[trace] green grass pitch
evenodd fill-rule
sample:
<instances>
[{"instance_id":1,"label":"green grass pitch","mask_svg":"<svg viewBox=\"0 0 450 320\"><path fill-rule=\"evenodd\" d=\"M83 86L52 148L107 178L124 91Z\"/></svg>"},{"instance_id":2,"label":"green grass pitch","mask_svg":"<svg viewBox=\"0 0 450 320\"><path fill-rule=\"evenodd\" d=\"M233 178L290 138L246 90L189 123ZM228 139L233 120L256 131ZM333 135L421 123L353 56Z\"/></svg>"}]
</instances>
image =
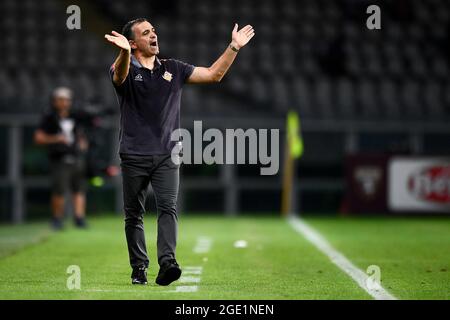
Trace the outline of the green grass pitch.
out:
<instances>
[{"instance_id":1,"label":"green grass pitch","mask_svg":"<svg viewBox=\"0 0 450 320\"><path fill-rule=\"evenodd\" d=\"M200 275L186 275L185 283L176 282L167 287L159 287L153 283L158 270L155 252L156 221L153 215L147 215L145 221L148 251L150 255L149 286L131 286L122 216L107 215L90 219L90 229L85 231L72 228L56 233L49 231L46 223L37 223L18 226L0 226L0 299L372 299L369 295L324 255L291 228L288 222L278 217L243 217L231 218L209 215L182 215L180 219L177 258L182 267L203 267ZM368 217L362 218L308 217L306 221L317 230L338 250L363 271L371 264L381 267L382 286L399 299L450 299L450 224L448 218L380 218ZM66 271L69 265L78 265L81 271L81 290L69 290L66 285L69 275ZM209 252L194 252L199 236L211 239ZM243 248L235 248L236 240L245 240L248 245ZM196 292L178 292L184 288L196 286Z\"/></svg>"}]
</instances>

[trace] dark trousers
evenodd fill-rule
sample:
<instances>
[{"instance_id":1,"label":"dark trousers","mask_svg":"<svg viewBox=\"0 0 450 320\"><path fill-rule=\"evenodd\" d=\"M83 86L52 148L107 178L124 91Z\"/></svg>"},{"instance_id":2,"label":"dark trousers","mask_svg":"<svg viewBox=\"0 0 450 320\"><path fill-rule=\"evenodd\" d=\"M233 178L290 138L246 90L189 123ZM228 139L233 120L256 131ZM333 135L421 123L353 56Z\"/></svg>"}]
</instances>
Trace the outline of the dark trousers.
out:
<instances>
[{"instance_id":1,"label":"dark trousers","mask_svg":"<svg viewBox=\"0 0 450 320\"><path fill-rule=\"evenodd\" d=\"M143 218L145 210L145 201L149 184L151 183L155 196L157 211L157 250L158 262L160 266L166 261L171 259L175 259L175 253L177 238L178 217L177 214L177 200L179 184L179 166L173 163L170 155L158 155L150 156L130 155L120 154L123 180L123 191L125 218L125 230L131 267L135 268L149 265L149 259L147 254L144 231Z\"/></svg>"}]
</instances>

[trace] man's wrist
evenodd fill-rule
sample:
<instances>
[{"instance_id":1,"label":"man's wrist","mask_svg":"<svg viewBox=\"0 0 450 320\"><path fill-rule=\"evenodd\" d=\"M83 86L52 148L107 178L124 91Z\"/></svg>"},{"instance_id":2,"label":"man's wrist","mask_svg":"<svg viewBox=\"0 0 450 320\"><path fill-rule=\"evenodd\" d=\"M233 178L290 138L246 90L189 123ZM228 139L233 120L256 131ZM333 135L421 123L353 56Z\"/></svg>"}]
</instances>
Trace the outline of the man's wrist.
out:
<instances>
[{"instance_id":1,"label":"man's wrist","mask_svg":"<svg viewBox=\"0 0 450 320\"><path fill-rule=\"evenodd\" d=\"M239 47L236 43L232 42L231 42L229 46L230 49L236 52L238 52L240 49L240 45Z\"/></svg>"}]
</instances>

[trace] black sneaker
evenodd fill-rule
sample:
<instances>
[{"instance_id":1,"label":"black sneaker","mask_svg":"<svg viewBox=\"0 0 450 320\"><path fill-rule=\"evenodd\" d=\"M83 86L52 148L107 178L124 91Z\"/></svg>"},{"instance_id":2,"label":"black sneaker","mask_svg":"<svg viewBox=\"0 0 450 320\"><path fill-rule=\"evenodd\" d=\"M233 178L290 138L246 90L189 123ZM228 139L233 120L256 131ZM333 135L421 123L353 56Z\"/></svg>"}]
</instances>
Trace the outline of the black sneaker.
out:
<instances>
[{"instance_id":1,"label":"black sneaker","mask_svg":"<svg viewBox=\"0 0 450 320\"><path fill-rule=\"evenodd\" d=\"M172 259L165 263L161 266L157 277L155 281L158 285L165 286L166 286L180 278L182 272L178 264L175 259Z\"/></svg>"},{"instance_id":2,"label":"black sneaker","mask_svg":"<svg viewBox=\"0 0 450 320\"><path fill-rule=\"evenodd\" d=\"M64 227L63 220L60 218L54 218L56 217L52 218L51 225L52 229L56 231L60 231L64 229Z\"/></svg>"},{"instance_id":3,"label":"black sneaker","mask_svg":"<svg viewBox=\"0 0 450 320\"><path fill-rule=\"evenodd\" d=\"M131 276L132 280L132 284L146 285L147 283L147 268L145 267L140 267L138 268L134 268Z\"/></svg>"},{"instance_id":4,"label":"black sneaker","mask_svg":"<svg viewBox=\"0 0 450 320\"><path fill-rule=\"evenodd\" d=\"M88 226L85 218L75 218L74 221L76 227L82 229L86 229Z\"/></svg>"}]
</instances>

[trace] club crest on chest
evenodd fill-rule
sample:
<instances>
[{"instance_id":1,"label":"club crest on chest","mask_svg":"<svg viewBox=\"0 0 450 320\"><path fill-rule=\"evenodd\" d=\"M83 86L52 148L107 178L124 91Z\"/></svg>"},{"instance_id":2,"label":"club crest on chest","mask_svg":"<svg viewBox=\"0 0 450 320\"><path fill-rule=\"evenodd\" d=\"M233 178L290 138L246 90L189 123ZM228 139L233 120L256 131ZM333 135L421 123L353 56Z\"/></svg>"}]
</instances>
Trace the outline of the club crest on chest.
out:
<instances>
[{"instance_id":1,"label":"club crest on chest","mask_svg":"<svg viewBox=\"0 0 450 320\"><path fill-rule=\"evenodd\" d=\"M163 75L162 78L169 82L173 81L172 80L173 76L170 72L166 71Z\"/></svg>"}]
</instances>

